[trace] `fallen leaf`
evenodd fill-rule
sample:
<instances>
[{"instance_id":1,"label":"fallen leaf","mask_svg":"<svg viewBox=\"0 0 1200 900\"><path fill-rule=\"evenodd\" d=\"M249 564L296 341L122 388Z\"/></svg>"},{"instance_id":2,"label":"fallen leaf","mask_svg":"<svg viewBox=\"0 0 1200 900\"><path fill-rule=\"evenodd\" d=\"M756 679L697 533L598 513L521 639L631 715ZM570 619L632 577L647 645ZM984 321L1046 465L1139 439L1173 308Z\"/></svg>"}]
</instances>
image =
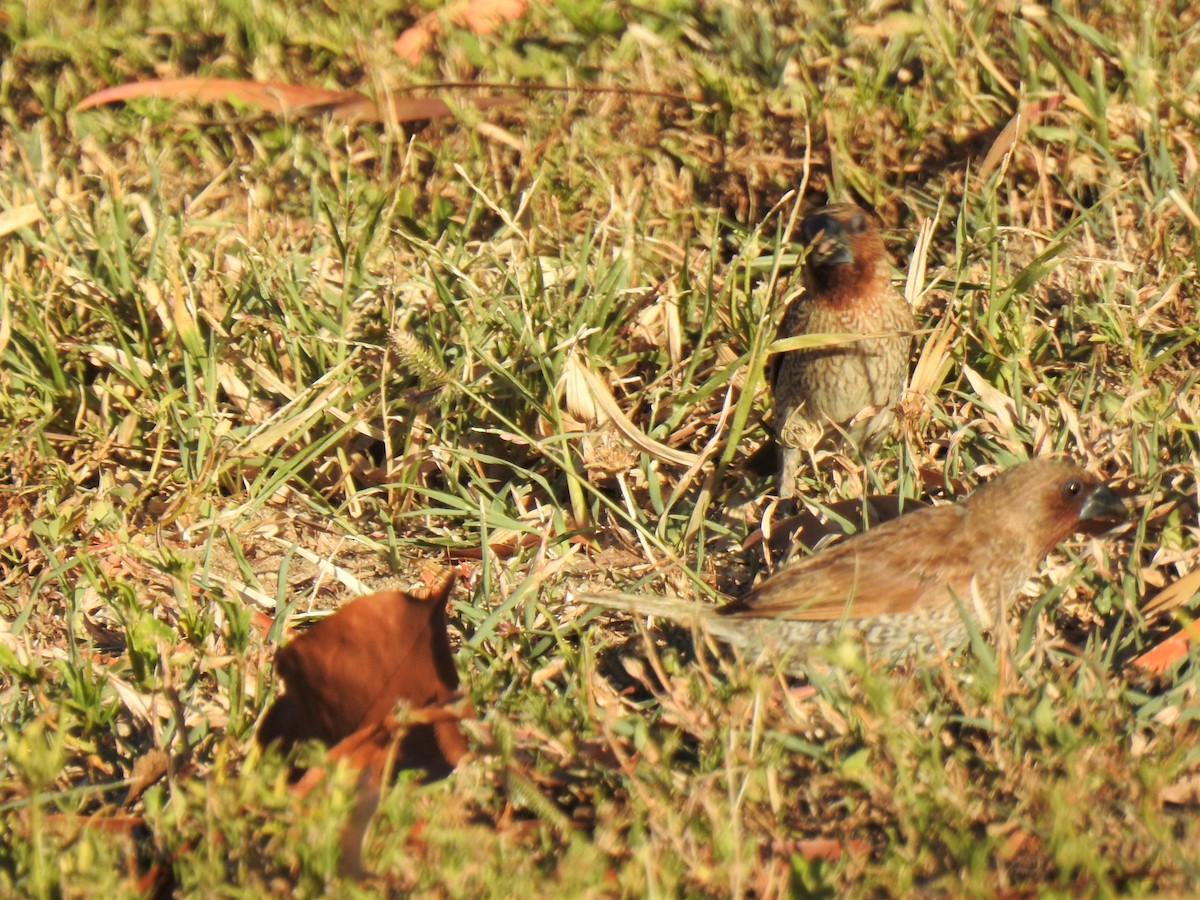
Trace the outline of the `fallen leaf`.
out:
<instances>
[{"instance_id":1,"label":"fallen leaf","mask_svg":"<svg viewBox=\"0 0 1200 900\"><path fill-rule=\"evenodd\" d=\"M506 21L513 20L524 14L528 6L527 0L464 0L451 9L450 15L455 23L477 34L490 33Z\"/></svg>"},{"instance_id":2,"label":"fallen leaf","mask_svg":"<svg viewBox=\"0 0 1200 900\"><path fill-rule=\"evenodd\" d=\"M1172 635L1133 660L1133 664L1154 674L1161 674L1168 670L1176 661L1187 656L1189 643L1194 640L1200 640L1200 626L1189 622L1184 626L1183 630Z\"/></svg>"},{"instance_id":3,"label":"fallen leaf","mask_svg":"<svg viewBox=\"0 0 1200 900\"><path fill-rule=\"evenodd\" d=\"M0 213L0 237L12 232L29 226L44 218L41 208L35 203L29 203L11 208Z\"/></svg>"},{"instance_id":4,"label":"fallen leaf","mask_svg":"<svg viewBox=\"0 0 1200 900\"><path fill-rule=\"evenodd\" d=\"M1172 582L1161 590L1141 608L1142 617L1149 618L1189 602L1196 593L1200 591L1200 567Z\"/></svg>"},{"instance_id":5,"label":"fallen leaf","mask_svg":"<svg viewBox=\"0 0 1200 900\"><path fill-rule=\"evenodd\" d=\"M1193 774L1185 776L1172 784L1163 788L1160 793L1160 799L1167 804L1182 806L1200 806L1200 775Z\"/></svg>"},{"instance_id":6,"label":"fallen leaf","mask_svg":"<svg viewBox=\"0 0 1200 900\"><path fill-rule=\"evenodd\" d=\"M1133 660L1134 665L1156 674L1162 674L1174 663L1188 654L1188 646L1191 641L1200 641L1200 625L1184 620L1182 630L1172 635ZM1142 606L1141 613L1147 619L1186 604L1200 589L1200 568L1170 583Z\"/></svg>"},{"instance_id":7,"label":"fallen leaf","mask_svg":"<svg viewBox=\"0 0 1200 900\"><path fill-rule=\"evenodd\" d=\"M441 32L443 20L477 34L488 34L506 21L517 19L524 14L528 6L528 0L457 0L444 9L427 14L400 35L394 43L394 52L411 65L417 65L433 44L434 38Z\"/></svg>"},{"instance_id":8,"label":"fallen leaf","mask_svg":"<svg viewBox=\"0 0 1200 900\"><path fill-rule=\"evenodd\" d=\"M1058 107L1064 99L1063 94L1055 94L1042 100L1028 104L1020 109L999 133L979 168L979 177L982 182L1008 157L1023 138L1030 126L1036 123Z\"/></svg>"},{"instance_id":9,"label":"fallen leaf","mask_svg":"<svg viewBox=\"0 0 1200 900\"><path fill-rule=\"evenodd\" d=\"M870 852L870 845L865 841L858 839L852 839L845 841L832 838L813 838L800 840L797 844L795 849L803 858L810 862L819 860L830 861L836 861L844 854L862 856Z\"/></svg>"},{"instance_id":10,"label":"fallen leaf","mask_svg":"<svg viewBox=\"0 0 1200 900\"><path fill-rule=\"evenodd\" d=\"M302 85L247 80L188 77L126 83L101 90L87 96L77 104L76 111L82 111L102 105L145 97L194 100L201 102L221 102L233 100L255 105L276 113L314 112L344 110L360 105L374 105L365 95L354 91L331 90Z\"/></svg>"},{"instance_id":11,"label":"fallen leaf","mask_svg":"<svg viewBox=\"0 0 1200 900\"><path fill-rule=\"evenodd\" d=\"M310 115L329 114L335 119L354 123L388 121L404 122L433 120L453 116L453 111L444 101L434 98L391 97L384 105L357 91L333 90L309 86L247 80L190 77L136 82L106 88L84 98L75 108L77 112L107 104L145 97L152 97L208 103L236 101L255 106L276 114ZM518 99L509 97L480 97L466 101L481 109L515 103Z\"/></svg>"},{"instance_id":12,"label":"fallen leaf","mask_svg":"<svg viewBox=\"0 0 1200 900\"><path fill-rule=\"evenodd\" d=\"M290 642L277 654L276 669L287 690L266 713L257 736L262 746L278 743L284 752L304 740L317 740L332 748L330 755L382 776L382 757L395 753L393 768L423 768L433 777L448 774L467 749L456 725L464 713L443 708L457 697L459 682L446 632L445 607L455 578L452 571L437 584L410 592L384 591L356 599Z\"/></svg>"},{"instance_id":13,"label":"fallen leaf","mask_svg":"<svg viewBox=\"0 0 1200 900\"><path fill-rule=\"evenodd\" d=\"M169 767L169 758L166 752L160 748L151 748L135 760L129 778L129 786L123 805L130 806L153 784L168 773Z\"/></svg>"}]
</instances>

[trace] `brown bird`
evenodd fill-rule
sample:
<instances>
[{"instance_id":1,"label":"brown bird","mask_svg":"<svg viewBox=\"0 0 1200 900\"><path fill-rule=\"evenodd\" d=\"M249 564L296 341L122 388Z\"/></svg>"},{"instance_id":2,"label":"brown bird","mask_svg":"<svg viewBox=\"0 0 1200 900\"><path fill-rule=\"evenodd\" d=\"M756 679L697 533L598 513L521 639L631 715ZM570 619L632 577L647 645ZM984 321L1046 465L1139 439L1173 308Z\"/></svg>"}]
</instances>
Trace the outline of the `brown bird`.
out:
<instances>
[{"instance_id":1,"label":"brown bird","mask_svg":"<svg viewBox=\"0 0 1200 900\"><path fill-rule=\"evenodd\" d=\"M1056 544L1078 531L1103 532L1125 518L1125 504L1095 477L1065 461L1038 458L1008 470L956 504L926 507L902 516L781 569L743 597L720 607L670 598L625 594L584 596L588 603L668 618L700 627L730 644L783 659L785 668L799 672L812 648L831 645L846 635L856 635L874 657L896 660L952 649L967 640L969 619L984 630L1003 620L1006 606Z\"/></svg>"},{"instance_id":2,"label":"brown bird","mask_svg":"<svg viewBox=\"0 0 1200 900\"><path fill-rule=\"evenodd\" d=\"M804 292L788 306L780 325L779 338L819 334L879 335L833 346L786 351L775 356L768 374L774 401L775 428L779 447L779 492L782 499L794 497L796 472L804 455L824 446L835 446L848 437L850 444L867 454L881 441L894 421L893 408L905 384L915 322L909 303L891 286L883 244L876 222L854 205L842 204L812 209L800 223L801 238L810 247L803 271Z\"/></svg>"}]
</instances>

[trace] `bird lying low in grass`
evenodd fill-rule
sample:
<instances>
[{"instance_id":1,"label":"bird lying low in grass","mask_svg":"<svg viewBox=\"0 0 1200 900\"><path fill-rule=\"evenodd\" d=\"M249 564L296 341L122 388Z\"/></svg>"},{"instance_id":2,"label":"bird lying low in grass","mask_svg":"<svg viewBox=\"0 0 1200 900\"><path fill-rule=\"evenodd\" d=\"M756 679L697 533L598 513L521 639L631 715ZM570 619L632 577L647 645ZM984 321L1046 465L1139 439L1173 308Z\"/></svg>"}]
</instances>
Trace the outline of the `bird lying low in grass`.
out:
<instances>
[{"instance_id":1,"label":"bird lying low in grass","mask_svg":"<svg viewBox=\"0 0 1200 900\"><path fill-rule=\"evenodd\" d=\"M910 305L891 284L883 244L875 221L854 205L840 204L810 210L800 222L801 237L810 246L803 271L804 293L791 302L780 324L778 338L823 334L876 335L848 343L786 351L774 357L767 372L772 392L779 463L779 496L786 500L795 495L795 476L804 455L820 448L841 445L844 437L861 452L868 453L884 438L894 422L893 409L905 385L915 323Z\"/></svg>"},{"instance_id":2,"label":"bird lying low in grass","mask_svg":"<svg viewBox=\"0 0 1200 900\"><path fill-rule=\"evenodd\" d=\"M1101 533L1125 520L1125 504L1095 477L1065 460L1037 459L1017 465L982 486L960 502L913 511L781 569L739 599L721 607L671 598L629 594L583 595L580 599L598 606L663 617L700 628L732 645L780 659L790 671L800 671L810 650L856 635L872 657L896 661L951 650L967 641L967 618L985 630L1001 620L1008 604L1054 547L1075 532Z\"/></svg>"}]
</instances>

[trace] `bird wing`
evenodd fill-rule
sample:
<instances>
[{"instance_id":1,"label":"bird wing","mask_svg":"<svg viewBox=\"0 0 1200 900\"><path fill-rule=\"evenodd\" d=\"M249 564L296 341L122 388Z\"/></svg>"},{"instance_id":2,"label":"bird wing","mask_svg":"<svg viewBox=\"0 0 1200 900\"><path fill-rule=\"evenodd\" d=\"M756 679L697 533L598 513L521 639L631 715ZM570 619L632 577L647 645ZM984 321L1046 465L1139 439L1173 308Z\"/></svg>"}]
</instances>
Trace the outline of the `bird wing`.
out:
<instances>
[{"instance_id":1,"label":"bird wing","mask_svg":"<svg viewBox=\"0 0 1200 900\"><path fill-rule=\"evenodd\" d=\"M777 353L767 359L764 371L765 380L773 393L776 389L776 383L783 354Z\"/></svg>"},{"instance_id":2,"label":"bird wing","mask_svg":"<svg viewBox=\"0 0 1200 900\"><path fill-rule=\"evenodd\" d=\"M723 616L821 621L858 619L905 612L945 601L947 589L964 598L970 590L973 548L964 533L962 507L949 505L912 512L820 553L783 568L741 598L717 610Z\"/></svg>"}]
</instances>

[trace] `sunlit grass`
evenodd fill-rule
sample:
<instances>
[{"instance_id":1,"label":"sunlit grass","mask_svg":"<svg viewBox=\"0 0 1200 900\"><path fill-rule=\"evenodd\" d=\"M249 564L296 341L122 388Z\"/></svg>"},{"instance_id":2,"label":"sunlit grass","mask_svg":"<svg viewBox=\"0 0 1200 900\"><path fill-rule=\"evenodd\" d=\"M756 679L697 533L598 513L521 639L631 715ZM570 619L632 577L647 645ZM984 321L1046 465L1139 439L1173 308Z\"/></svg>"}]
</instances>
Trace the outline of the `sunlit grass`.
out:
<instances>
[{"instance_id":1,"label":"sunlit grass","mask_svg":"<svg viewBox=\"0 0 1200 900\"><path fill-rule=\"evenodd\" d=\"M0 238L0 816L0 894L126 896L150 889L138 879L164 865L185 893L386 891L482 895L1181 893L1197 880L1196 666L1188 660L1158 680L1131 673L1127 663L1171 627L1140 620L1137 604L1197 565L1197 150L1194 22L1132 5L897 10L721 3L624 8L597 2L539 6L488 36L451 28L413 72L389 48L415 10L393 4L209 5L6 4L0 9L3 212L36 203L40 218ZM1067 451L1115 481L1134 498L1131 528L1117 540L1071 543L1049 562L1005 660L983 643L929 669L886 675L844 658L803 696L766 666L751 667L571 602L574 592L610 587L697 596L744 587L760 565L738 546L760 524L767 485L739 465L769 430L761 370L789 270L774 260L797 204L853 198L879 212L900 285L922 221L935 220L917 317L932 336L950 330L931 391L905 398L899 433L869 470L837 458L801 480L814 505L880 491L915 496L939 474L968 485L1035 452ZM458 667L481 719L470 730L475 754L439 785L404 781L385 795L363 856L376 880L341 884L338 836L354 778L301 800L288 793L280 765L251 751L254 723L276 691L269 662L287 627L431 560L461 567L451 612ZM517 91L517 105L400 130L149 101L73 114L86 93L125 80L192 75L255 78L382 92L429 81L571 84L662 92L664 96ZM985 178L979 164L1018 108L1063 95ZM621 434L573 366L594 372L645 442ZM156 748L168 753L169 774L126 803L137 762ZM819 838L836 841L837 859L810 860ZM95 827L121 814L142 818L128 830Z\"/></svg>"}]
</instances>

